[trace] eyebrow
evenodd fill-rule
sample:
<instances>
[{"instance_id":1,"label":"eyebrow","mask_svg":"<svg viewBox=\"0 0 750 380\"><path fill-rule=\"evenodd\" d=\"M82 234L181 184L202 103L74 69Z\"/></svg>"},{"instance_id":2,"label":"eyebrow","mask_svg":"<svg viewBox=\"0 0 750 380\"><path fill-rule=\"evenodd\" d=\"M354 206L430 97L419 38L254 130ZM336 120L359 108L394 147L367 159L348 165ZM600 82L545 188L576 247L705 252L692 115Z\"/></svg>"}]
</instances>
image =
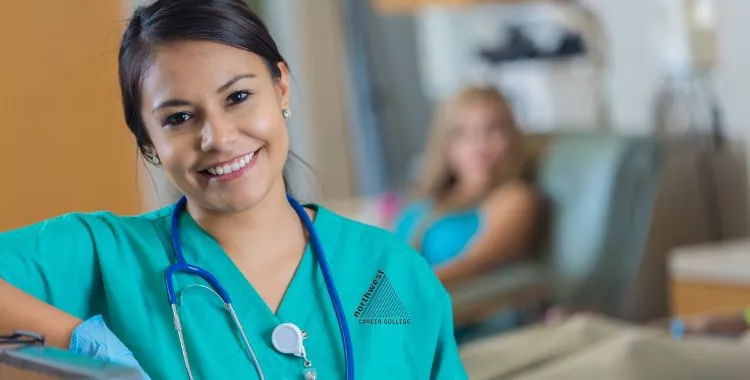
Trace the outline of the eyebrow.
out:
<instances>
[{"instance_id":1,"label":"eyebrow","mask_svg":"<svg viewBox=\"0 0 750 380\"><path fill-rule=\"evenodd\" d=\"M162 102L153 109L154 113L155 112L163 108L171 107L188 106L191 104L188 101L180 99L173 99ZM216 92L220 93L225 91L237 82L243 79L254 78L257 76L254 74L242 74L234 77L229 80L218 88Z\"/></svg>"},{"instance_id":2,"label":"eyebrow","mask_svg":"<svg viewBox=\"0 0 750 380\"><path fill-rule=\"evenodd\" d=\"M155 107L154 106L153 112L155 112L163 108L174 107L184 106L188 106L190 104L187 101L178 99L174 99L172 100L168 100L161 103Z\"/></svg>"},{"instance_id":3,"label":"eyebrow","mask_svg":"<svg viewBox=\"0 0 750 380\"><path fill-rule=\"evenodd\" d=\"M253 78L257 76L254 74L248 73L250 74L244 74L238 75L232 78L224 84L217 89L217 93L221 93L229 88L234 84L240 80L248 78Z\"/></svg>"}]
</instances>

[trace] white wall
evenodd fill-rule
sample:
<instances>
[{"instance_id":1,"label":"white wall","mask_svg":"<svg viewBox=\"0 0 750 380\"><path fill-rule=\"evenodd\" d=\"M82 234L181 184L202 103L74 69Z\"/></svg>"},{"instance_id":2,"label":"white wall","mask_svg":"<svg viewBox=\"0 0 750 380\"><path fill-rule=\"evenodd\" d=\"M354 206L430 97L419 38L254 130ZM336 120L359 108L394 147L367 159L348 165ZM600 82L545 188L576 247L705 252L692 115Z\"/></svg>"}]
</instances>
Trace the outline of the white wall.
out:
<instances>
[{"instance_id":1,"label":"white wall","mask_svg":"<svg viewBox=\"0 0 750 380\"><path fill-rule=\"evenodd\" d=\"M646 134L653 130L657 96L661 85L669 71L685 67L690 61L690 41L687 37L687 25L683 15L689 2L711 0L586 0L605 30L607 71L605 76L610 120L614 129L627 133ZM750 0L715 0L717 29L716 84L724 112L725 130L730 140L730 149L717 160L718 178L727 236L747 235L746 205L749 201L746 167L749 160L746 154L750 138L750 106L744 104L750 100L750 45L746 42L750 31ZM437 99L450 92L477 72L470 64L472 51L466 48L471 42L496 36L498 21L513 14L517 6L497 5L482 5L470 7L433 7L418 16L425 91L430 96ZM507 75L522 85L532 101L534 123L543 126L552 118L558 123L579 125L596 119L579 116L590 114L592 89L583 69L578 68L580 75L565 67L568 83L539 75L540 70L524 79L524 73L518 69Z\"/></svg>"},{"instance_id":2,"label":"white wall","mask_svg":"<svg viewBox=\"0 0 750 380\"><path fill-rule=\"evenodd\" d=\"M748 17L750 13L750 1L744 0L723 0L717 2L717 15L719 20L718 41L719 53L718 62L719 70L718 85L726 111L726 116L729 130L735 135L750 141L750 43L747 38L750 34L750 21Z\"/></svg>"}]
</instances>

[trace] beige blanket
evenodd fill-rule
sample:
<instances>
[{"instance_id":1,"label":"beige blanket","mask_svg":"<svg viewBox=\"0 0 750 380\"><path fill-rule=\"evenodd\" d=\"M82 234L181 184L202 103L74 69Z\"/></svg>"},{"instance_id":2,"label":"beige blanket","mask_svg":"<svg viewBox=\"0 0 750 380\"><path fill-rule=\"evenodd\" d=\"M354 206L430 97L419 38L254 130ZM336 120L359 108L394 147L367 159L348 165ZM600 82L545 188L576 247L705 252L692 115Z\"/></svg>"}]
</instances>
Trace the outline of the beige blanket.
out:
<instances>
[{"instance_id":1,"label":"beige blanket","mask_svg":"<svg viewBox=\"0 0 750 380\"><path fill-rule=\"evenodd\" d=\"M463 346L460 352L471 380L588 380L665 380L669 379L692 380L750 380L750 346L739 341L720 338L689 338L678 342L673 340L662 331L591 317L577 317L557 326L536 326L513 333L490 338Z\"/></svg>"}]
</instances>

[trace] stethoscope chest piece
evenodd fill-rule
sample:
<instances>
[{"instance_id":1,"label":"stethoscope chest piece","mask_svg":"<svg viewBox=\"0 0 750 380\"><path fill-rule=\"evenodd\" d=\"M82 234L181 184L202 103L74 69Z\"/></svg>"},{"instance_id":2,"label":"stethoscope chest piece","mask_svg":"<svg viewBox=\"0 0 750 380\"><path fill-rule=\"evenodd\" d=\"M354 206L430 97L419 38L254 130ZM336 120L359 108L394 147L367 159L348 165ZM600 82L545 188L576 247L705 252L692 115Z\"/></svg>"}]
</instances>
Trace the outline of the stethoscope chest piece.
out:
<instances>
[{"instance_id":1,"label":"stethoscope chest piece","mask_svg":"<svg viewBox=\"0 0 750 380\"><path fill-rule=\"evenodd\" d=\"M307 354L304 345L304 341L307 336L299 327L292 323L284 323L277 326L272 333L272 344L277 351L284 354L290 354L303 359L305 368L304 373L305 380L314 380L317 378L315 369L312 368L312 364L307 358Z\"/></svg>"}]
</instances>

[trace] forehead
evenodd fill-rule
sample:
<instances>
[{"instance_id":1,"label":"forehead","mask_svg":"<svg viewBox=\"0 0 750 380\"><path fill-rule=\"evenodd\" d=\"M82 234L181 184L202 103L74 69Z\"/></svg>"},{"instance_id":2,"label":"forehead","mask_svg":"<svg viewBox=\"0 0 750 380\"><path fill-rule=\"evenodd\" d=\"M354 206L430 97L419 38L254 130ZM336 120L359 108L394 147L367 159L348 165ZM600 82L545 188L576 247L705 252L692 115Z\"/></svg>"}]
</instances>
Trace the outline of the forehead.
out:
<instances>
[{"instance_id":1,"label":"forehead","mask_svg":"<svg viewBox=\"0 0 750 380\"><path fill-rule=\"evenodd\" d=\"M503 111L490 102L480 101L474 101L464 104L456 115L458 119L456 124L463 127L475 127L484 126L488 124L494 124L502 121Z\"/></svg>"},{"instance_id":2,"label":"forehead","mask_svg":"<svg viewBox=\"0 0 750 380\"><path fill-rule=\"evenodd\" d=\"M198 88L207 86L218 87L234 76L245 74L253 74L260 76L268 71L262 58L251 52L221 44L204 41L185 41L159 46L156 50L153 64L145 74L143 84L143 92L152 96L171 90Z\"/></svg>"}]
</instances>

